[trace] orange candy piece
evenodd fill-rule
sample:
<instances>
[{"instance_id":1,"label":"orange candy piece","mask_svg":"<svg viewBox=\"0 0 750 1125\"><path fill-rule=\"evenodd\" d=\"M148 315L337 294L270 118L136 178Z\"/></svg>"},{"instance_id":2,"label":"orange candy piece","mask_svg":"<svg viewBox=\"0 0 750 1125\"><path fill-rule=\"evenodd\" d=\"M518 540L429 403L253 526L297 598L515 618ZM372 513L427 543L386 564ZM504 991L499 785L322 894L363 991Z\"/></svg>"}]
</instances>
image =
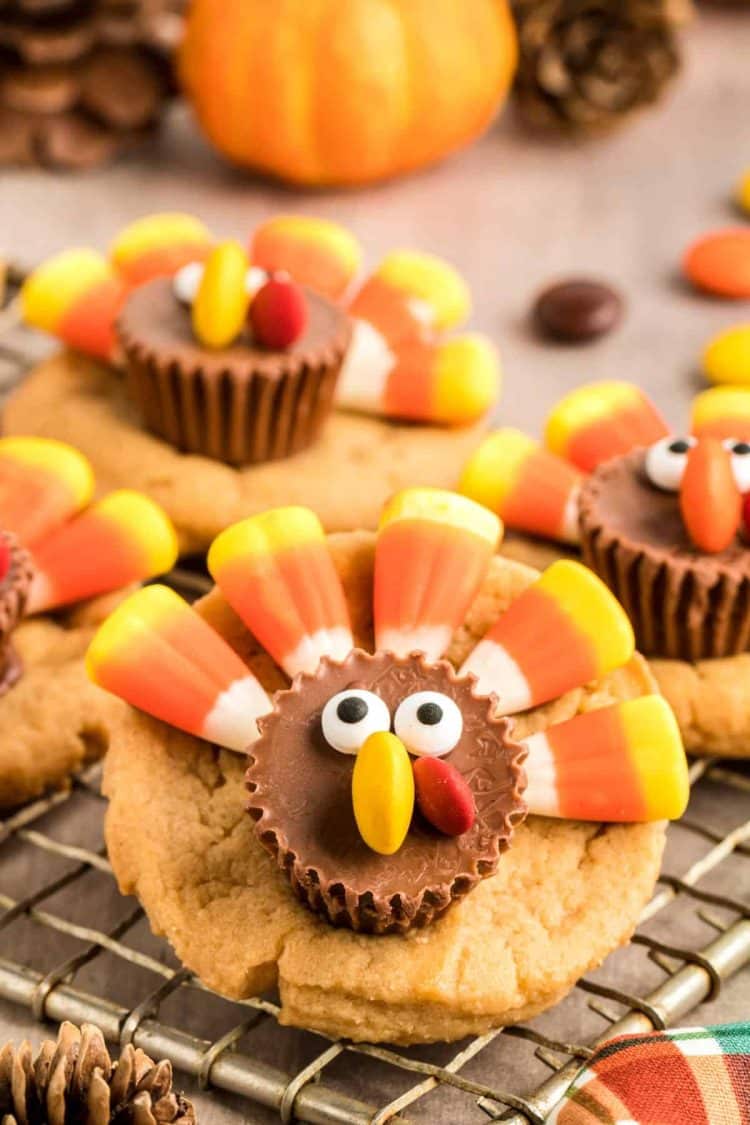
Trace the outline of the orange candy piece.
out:
<instances>
[{"instance_id":1,"label":"orange candy piece","mask_svg":"<svg viewBox=\"0 0 750 1125\"><path fill-rule=\"evenodd\" d=\"M721 230L709 233L696 241L688 248L683 260L683 270L689 281L697 288L715 295L732 299L750 299L750 229L741 227Z\"/></svg>"},{"instance_id":2,"label":"orange candy piece","mask_svg":"<svg viewBox=\"0 0 750 1125\"><path fill-rule=\"evenodd\" d=\"M740 524L742 509L742 497L734 477L729 453L718 438L709 437L700 439L689 451L680 489L680 506L684 524L695 546L707 553L717 553L726 549L734 539Z\"/></svg>"},{"instance_id":3,"label":"orange candy piece","mask_svg":"<svg viewBox=\"0 0 750 1125\"><path fill-rule=\"evenodd\" d=\"M361 255L359 244L352 234L340 225L327 220L303 216L279 215L260 225L253 234L250 247L250 259L253 265L269 272L284 271L290 274L298 283L334 300L340 298L350 284L359 266Z\"/></svg>"}]
</instances>

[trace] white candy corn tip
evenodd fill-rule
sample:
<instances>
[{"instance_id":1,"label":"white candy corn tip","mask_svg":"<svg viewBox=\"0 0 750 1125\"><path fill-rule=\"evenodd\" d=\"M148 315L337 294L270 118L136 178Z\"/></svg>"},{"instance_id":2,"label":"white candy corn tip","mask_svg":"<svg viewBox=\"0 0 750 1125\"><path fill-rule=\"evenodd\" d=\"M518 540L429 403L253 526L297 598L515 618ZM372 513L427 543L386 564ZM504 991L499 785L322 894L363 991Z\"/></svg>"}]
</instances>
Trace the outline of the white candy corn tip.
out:
<instances>
[{"instance_id":1,"label":"white candy corn tip","mask_svg":"<svg viewBox=\"0 0 750 1125\"><path fill-rule=\"evenodd\" d=\"M580 493L580 487L575 487L571 492L565 507L563 514L560 532L561 539L572 544L580 543L579 511Z\"/></svg>"},{"instance_id":2,"label":"white candy corn tip","mask_svg":"<svg viewBox=\"0 0 750 1125\"><path fill-rule=\"evenodd\" d=\"M425 625L407 629L381 628L376 635L376 650L383 652L389 652L400 658L404 658L416 652L423 653L428 660L439 660L449 645L452 637L452 631L449 626Z\"/></svg>"},{"instance_id":3,"label":"white candy corn tip","mask_svg":"<svg viewBox=\"0 0 750 1125\"><path fill-rule=\"evenodd\" d=\"M528 709L532 704L532 697L527 680L517 663L502 646L489 639L483 639L477 644L460 669L460 676L471 675L476 678L475 693L488 696L493 693L498 697L499 707L503 714L512 714Z\"/></svg>"},{"instance_id":4,"label":"white candy corn tip","mask_svg":"<svg viewBox=\"0 0 750 1125\"><path fill-rule=\"evenodd\" d=\"M557 786L557 774L554 755L545 732L538 732L523 740L528 752L524 766L527 782L523 797L530 814L558 818L561 814Z\"/></svg>"},{"instance_id":5,"label":"white candy corn tip","mask_svg":"<svg viewBox=\"0 0 750 1125\"><path fill-rule=\"evenodd\" d=\"M379 407L386 389L389 375L396 363L396 359L383 336L367 321L354 318L350 343L340 372L336 393L337 402L344 407L371 411Z\"/></svg>"},{"instance_id":6,"label":"white candy corn tip","mask_svg":"<svg viewBox=\"0 0 750 1125\"><path fill-rule=\"evenodd\" d=\"M284 658L284 671L292 678L301 673L314 674L324 656L335 662L344 662L355 646L351 632L346 627L336 627L328 629L322 629L311 635L303 637L298 646Z\"/></svg>"},{"instance_id":7,"label":"white candy corn tip","mask_svg":"<svg viewBox=\"0 0 750 1125\"><path fill-rule=\"evenodd\" d=\"M271 702L267 694L254 676L250 675L234 682L219 695L213 708L205 717L203 725L203 734L205 739L218 744L228 749L242 753L259 737L256 720L272 710Z\"/></svg>"}]
</instances>

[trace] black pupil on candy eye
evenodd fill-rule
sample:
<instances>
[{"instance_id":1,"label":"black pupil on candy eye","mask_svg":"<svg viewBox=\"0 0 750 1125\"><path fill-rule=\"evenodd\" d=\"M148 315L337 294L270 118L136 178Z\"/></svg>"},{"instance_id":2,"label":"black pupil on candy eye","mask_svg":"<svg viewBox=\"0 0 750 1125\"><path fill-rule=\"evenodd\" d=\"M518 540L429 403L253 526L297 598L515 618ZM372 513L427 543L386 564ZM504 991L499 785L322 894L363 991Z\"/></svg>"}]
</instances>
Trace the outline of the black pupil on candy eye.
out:
<instances>
[{"instance_id":1,"label":"black pupil on candy eye","mask_svg":"<svg viewBox=\"0 0 750 1125\"><path fill-rule=\"evenodd\" d=\"M731 451L735 454L743 456L750 454L750 443L742 441L734 443Z\"/></svg>"},{"instance_id":2,"label":"black pupil on candy eye","mask_svg":"<svg viewBox=\"0 0 750 1125\"><path fill-rule=\"evenodd\" d=\"M357 696L349 696L338 703L337 710L337 716L343 722L349 724L354 724L359 722L368 714L368 706L365 700Z\"/></svg>"},{"instance_id":3,"label":"black pupil on candy eye","mask_svg":"<svg viewBox=\"0 0 750 1125\"><path fill-rule=\"evenodd\" d=\"M432 726L437 724L443 719L443 710L436 702L426 702L419 706L416 715L417 719L424 725Z\"/></svg>"},{"instance_id":4,"label":"black pupil on candy eye","mask_svg":"<svg viewBox=\"0 0 750 1125\"><path fill-rule=\"evenodd\" d=\"M676 454L682 454L687 453L690 447L688 441L684 439L679 439L672 442L669 446L669 452Z\"/></svg>"}]
</instances>

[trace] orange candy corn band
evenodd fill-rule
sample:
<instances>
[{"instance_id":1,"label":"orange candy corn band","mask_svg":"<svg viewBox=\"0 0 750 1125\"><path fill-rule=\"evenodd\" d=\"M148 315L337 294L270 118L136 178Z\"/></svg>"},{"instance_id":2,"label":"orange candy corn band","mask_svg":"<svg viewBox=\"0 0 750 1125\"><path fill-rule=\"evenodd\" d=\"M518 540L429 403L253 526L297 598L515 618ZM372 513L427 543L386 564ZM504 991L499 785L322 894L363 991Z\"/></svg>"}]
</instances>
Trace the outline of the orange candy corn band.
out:
<instances>
[{"instance_id":1,"label":"orange candy corn band","mask_svg":"<svg viewBox=\"0 0 750 1125\"><path fill-rule=\"evenodd\" d=\"M717 387L700 393L693 401L691 415L691 434L700 437L712 437L723 439L734 438L738 440L750 441L750 388L728 387Z\"/></svg>"},{"instance_id":2,"label":"orange candy corn band","mask_svg":"<svg viewBox=\"0 0 750 1125\"><path fill-rule=\"evenodd\" d=\"M464 663L460 672L477 677L477 690L483 694L497 694L502 713L514 713L548 701L605 674L628 661L634 652L634 638L632 628L622 608L602 581L583 565L571 560L560 560L547 569L533 585L527 588L495 623Z\"/></svg>"},{"instance_id":3,"label":"orange candy corn band","mask_svg":"<svg viewBox=\"0 0 750 1125\"><path fill-rule=\"evenodd\" d=\"M165 572L174 565L178 554L176 532L161 508L144 495L126 489L112 493L38 542L33 550L35 574L28 600L28 613L39 612L112 591Z\"/></svg>"},{"instance_id":4,"label":"orange candy corn band","mask_svg":"<svg viewBox=\"0 0 750 1125\"><path fill-rule=\"evenodd\" d=\"M108 618L93 640L87 655L87 671L93 682L150 715L194 735L241 752L257 737L256 719L270 710L271 705L262 687L228 644L178 595L164 586L149 586L135 593Z\"/></svg>"},{"instance_id":5,"label":"orange candy corn band","mask_svg":"<svg viewBox=\"0 0 750 1125\"><path fill-rule=\"evenodd\" d=\"M233 525L214 540L208 555L209 570L228 602L274 660L292 677L301 672L314 673L322 656L342 661L354 646L344 593L328 549L323 529L315 514L305 508L286 508L268 512Z\"/></svg>"},{"instance_id":6,"label":"orange candy corn band","mask_svg":"<svg viewBox=\"0 0 750 1125\"><path fill-rule=\"evenodd\" d=\"M664 698L652 695L581 714L568 721L533 735L525 740L528 756L525 765L528 783L524 797L532 814L593 821L633 822L677 818L684 812L689 795L687 764L677 722Z\"/></svg>"},{"instance_id":7,"label":"orange candy corn band","mask_svg":"<svg viewBox=\"0 0 750 1125\"><path fill-rule=\"evenodd\" d=\"M53 529L62 524L89 503L94 489L93 473L87 459L75 449L55 440L31 437L10 437L0 439L0 527L15 534L27 546L31 546Z\"/></svg>"},{"instance_id":8,"label":"orange candy corn band","mask_svg":"<svg viewBox=\"0 0 750 1125\"><path fill-rule=\"evenodd\" d=\"M465 281L449 264L434 256L415 251L395 251L387 255L373 275L368 279L350 305L350 315L368 321L392 345L458 326L470 313L470 296Z\"/></svg>"},{"instance_id":9,"label":"orange candy corn band","mask_svg":"<svg viewBox=\"0 0 750 1125\"><path fill-rule=\"evenodd\" d=\"M460 484L460 491L498 514L506 526L540 536L571 542L578 542L578 498L582 476L573 466L545 449L520 431L512 429L501 429L486 437L464 468Z\"/></svg>"},{"instance_id":10,"label":"orange candy corn band","mask_svg":"<svg viewBox=\"0 0 750 1125\"><path fill-rule=\"evenodd\" d=\"M250 258L253 265L270 272L285 270L298 282L334 300L340 298L349 286L359 267L361 251L356 239L346 230L337 224L325 220L298 216L278 216L257 227L251 240Z\"/></svg>"},{"instance_id":11,"label":"orange candy corn band","mask_svg":"<svg viewBox=\"0 0 750 1125\"><path fill-rule=\"evenodd\" d=\"M397 494L387 506L381 519L376 548L373 598L376 648L403 656L415 651L423 651L431 660L440 657L450 642L453 633L463 620L483 578L500 536L501 526L495 516L466 498L436 489L413 489Z\"/></svg>"},{"instance_id":12,"label":"orange candy corn band","mask_svg":"<svg viewBox=\"0 0 750 1125\"><path fill-rule=\"evenodd\" d=\"M571 462L584 472L591 472L602 462L639 446L648 446L671 432L659 412L640 388L628 383L615 381L590 384L578 388L563 399L551 412L545 428L545 444L550 451Z\"/></svg>"}]
</instances>

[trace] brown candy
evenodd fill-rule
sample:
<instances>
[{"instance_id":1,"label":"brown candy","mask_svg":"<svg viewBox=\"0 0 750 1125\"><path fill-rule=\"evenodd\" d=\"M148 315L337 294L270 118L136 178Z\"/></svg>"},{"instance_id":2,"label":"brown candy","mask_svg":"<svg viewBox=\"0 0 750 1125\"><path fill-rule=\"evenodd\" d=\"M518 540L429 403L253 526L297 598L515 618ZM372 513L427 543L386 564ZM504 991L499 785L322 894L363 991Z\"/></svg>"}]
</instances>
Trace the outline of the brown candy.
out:
<instances>
[{"instance_id":1,"label":"brown candy","mask_svg":"<svg viewBox=\"0 0 750 1125\"><path fill-rule=\"evenodd\" d=\"M583 279L569 279L555 284L545 289L538 297L534 306L534 318L537 326L544 335L553 339L571 342L586 342L597 338L613 329L621 318L623 310L623 300L616 290L602 282Z\"/></svg>"}]
</instances>

